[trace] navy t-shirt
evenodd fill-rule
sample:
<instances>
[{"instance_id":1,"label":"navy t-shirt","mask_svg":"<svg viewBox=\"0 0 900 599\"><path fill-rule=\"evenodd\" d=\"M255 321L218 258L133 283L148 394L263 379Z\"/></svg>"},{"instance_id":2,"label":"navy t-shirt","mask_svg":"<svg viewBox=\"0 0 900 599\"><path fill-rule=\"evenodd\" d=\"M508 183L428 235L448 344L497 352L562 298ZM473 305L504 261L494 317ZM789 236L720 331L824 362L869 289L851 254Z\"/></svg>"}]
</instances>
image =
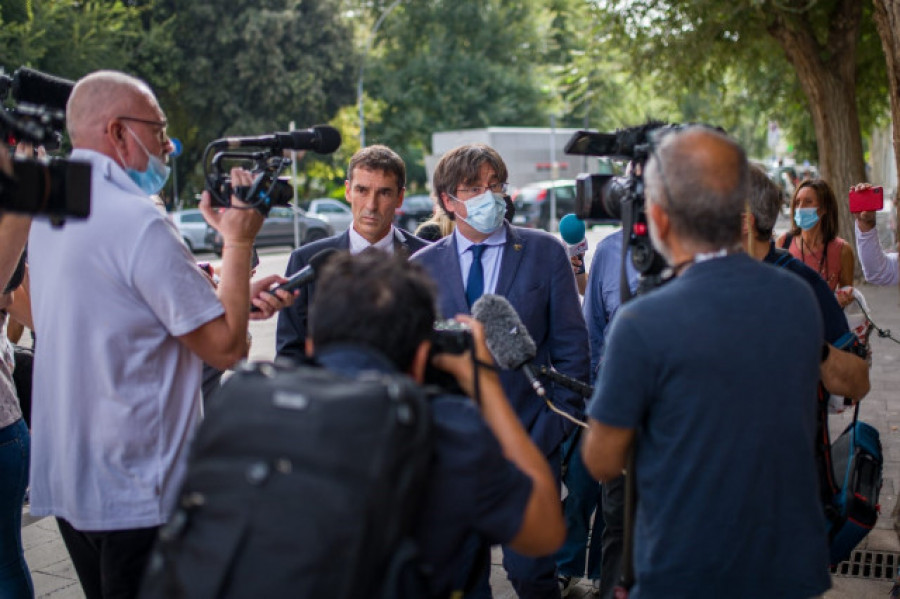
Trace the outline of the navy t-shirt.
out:
<instances>
[{"instance_id":1,"label":"navy t-shirt","mask_svg":"<svg viewBox=\"0 0 900 599\"><path fill-rule=\"evenodd\" d=\"M652 597L807 598L822 594L830 585L825 521L818 494L814 446L816 426L816 390L823 333L814 297L808 286L793 275L762 264L742 253L695 264L672 282L621 307L611 326L604 362L589 412L591 417L613 427L636 429L636 471L639 497L635 533L635 568L637 580L632 599Z\"/></svg>"},{"instance_id":2,"label":"navy t-shirt","mask_svg":"<svg viewBox=\"0 0 900 599\"><path fill-rule=\"evenodd\" d=\"M485 542L491 544L507 544L519 532L532 488L532 480L505 458L499 443L485 423L473 402L466 397L446 395L434 398L431 403L433 427L433 460L415 535L423 566L430 575L431 597L445 597L460 578L460 572L472 565L461 550L474 531ZM363 370L394 371L393 367L379 354L356 348L341 347L320 352L317 357L324 366L337 372L353 374Z\"/></svg>"},{"instance_id":3,"label":"navy t-shirt","mask_svg":"<svg viewBox=\"0 0 900 599\"><path fill-rule=\"evenodd\" d=\"M824 329L824 340L834 346L843 337L850 332L849 326L844 312L831 289L822 277L814 270L801 261L787 254L787 258L783 265L777 265L798 275L809 284L815 295L821 312ZM774 242L770 241L770 248L768 254L764 257L764 262L775 265L779 255L775 248Z\"/></svg>"}]
</instances>

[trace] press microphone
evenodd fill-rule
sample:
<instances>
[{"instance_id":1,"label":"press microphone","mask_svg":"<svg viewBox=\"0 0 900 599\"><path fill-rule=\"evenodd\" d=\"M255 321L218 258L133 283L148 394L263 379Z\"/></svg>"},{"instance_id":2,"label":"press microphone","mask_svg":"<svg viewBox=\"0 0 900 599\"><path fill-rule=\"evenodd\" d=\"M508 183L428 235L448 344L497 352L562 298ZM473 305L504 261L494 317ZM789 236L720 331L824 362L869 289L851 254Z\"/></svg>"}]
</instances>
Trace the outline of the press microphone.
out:
<instances>
[{"instance_id":1,"label":"press microphone","mask_svg":"<svg viewBox=\"0 0 900 599\"><path fill-rule=\"evenodd\" d=\"M325 248L313 255L310 259L308 264L292 276L284 283L269 291L268 292L274 295L278 290L283 290L291 292L311 283L316 279L325 263L339 250L335 248ZM255 306L251 306L251 312L256 312L261 311Z\"/></svg>"},{"instance_id":2,"label":"press microphone","mask_svg":"<svg viewBox=\"0 0 900 599\"><path fill-rule=\"evenodd\" d=\"M531 362L536 357L537 349L536 344L513 306L502 296L491 294L482 295L472 306L472 316L483 325L486 344L500 369L522 370L535 392L546 404L551 411L582 427L587 428L587 424L554 405L546 396L546 392L538 377L538 370ZM575 380L548 369L548 373L570 380ZM584 395L583 388L580 393Z\"/></svg>"},{"instance_id":3,"label":"press microphone","mask_svg":"<svg viewBox=\"0 0 900 599\"><path fill-rule=\"evenodd\" d=\"M271 134L251 137L230 137L216 140L211 143L213 147L233 149L243 147L265 147L277 152L285 150L311 150L320 154L331 154L340 147L342 141L340 132L333 127L326 125L318 125L306 130L286 132L279 132Z\"/></svg>"},{"instance_id":4,"label":"press microphone","mask_svg":"<svg viewBox=\"0 0 900 599\"><path fill-rule=\"evenodd\" d=\"M44 106L54 110L65 112L69 97L75 84L73 81L55 76L25 67L20 67L13 74L10 89L12 97L16 102Z\"/></svg>"},{"instance_id":5,"label":"press microphone","mask_svg":"<svg viewBox=\"0 0 900 599\"><path fill-rule=\"evenodd\" d=\"M564 216L560 220L558 228L561 236L567 245L567 253L570 258L579 255L583 258L588 249L588 244L585 238L586 229L584 221L570 213Z\"/></svg>"},{"instance_id":6,"label":"press microphone","mask_svg":"<svg viewBox=\"0 0 900 599\"><path fill-rule=\"evenodd\" d=\"M491 294L484 294L472 305L472 316L483 325L486 345L494 358L499 368L506 370L522 370L537 395L542 398L546 397L546 392L530 362L536 357L537 349L536 344L513 306L502 296Z\"/></svg>"}]
</instances>

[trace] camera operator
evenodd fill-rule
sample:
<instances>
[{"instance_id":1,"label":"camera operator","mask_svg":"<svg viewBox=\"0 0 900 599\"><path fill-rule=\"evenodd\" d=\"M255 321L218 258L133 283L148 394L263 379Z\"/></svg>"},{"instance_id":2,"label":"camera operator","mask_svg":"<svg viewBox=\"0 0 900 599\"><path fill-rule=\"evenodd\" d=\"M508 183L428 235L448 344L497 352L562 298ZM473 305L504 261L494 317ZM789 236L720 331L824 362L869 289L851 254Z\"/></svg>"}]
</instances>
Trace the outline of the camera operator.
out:
<instances>
[{"instance_id":1,"label":"camera operator","mask_svg":"<svg viewBox=\"0 0 900 599\"><path fill-rule=\"evenodd\" d=\"M881 246L876 225L876 213L872 211L864 211L855 214L857 251L866 281L872 284L882 286L896 285L900 280L900 270L898 270L898 252L885 253ZM873 188L870 183L861 183L851 188L851 192L858 192Z\"/></svg>"},{"instance_id":2,"label":"camera operator","mask_svg":"<svg viewBox=\"0 0 900 599\"><path fill-rule=\"evenodd\" d=\"M54 515L87 598L135 596L158 527L166 521L181 481L188 443L200 416L201 361L226 369L246 355L249 307L253 303L265 318L291 302L291 295L281 292L278 298L264 291L282 277L269 277L251 285L249 279L252 242L262 223L262 215L252 209L213 210L205 193L200 208L206 220L224 236L222 282L216 292L205 278L171 222L157 210L148 196L161 190L170 172L164 161L174 148L166 133L166 118L151 90L144 82L120 72L100 71L86 76L75 85L67 106L67 126L74 149L72 156L92 164L90 218L55 229L45 221L34 222L29 239L34 324L40 335L40 348L35 357L31 511L36 516ZM251 174L235 169L231 174L237 185L250 185Z\"/></svg>"},{"instance_id":3,"label":"camera operator","mask_svg":"<svg viewBox=\"0 0 900 599\"><path fill-rule=\"evenodd\" d=\"M637 508L634 532L634 567L637 580L630 597L759 597L808 598L821 595L829 586L827 535L818 493L814 444L816 416L811 399L816 392L823 341L821 320L810 288L792 274L758 263L740 251L741 215L746 201L748 161L742 149L730 139L705 127L691 127L665 136L651 154L646 171L646 209L651 240L678 276L663 286L622 306L611 326L598 383L590 408L590 428L583 445L583 460L594 476L605 481L619 476L634 442Z\"/></svg>"},{"instance_id":4,"label":"camera operator","mask_svg":"<svg viewBox=\"0 0 900 599\"><path fill-rule=\"evenodd\" d=\"M454 375L463 390L472 397L474 388L480 388L478 406L465 397L442 394L430 400L435 452L415 536L426 571L432 571L430 597L445 597L469 557L461 548L473 531L487 544L506 543L525 555L548 555L563 543L564 529L556 483L546 461L525 430L505 396L493 364L480 324L469 317L458 317L472 328L476 357L482 363L475 372L470 354L434 356L434 365ZM306 348L325 368L351 375L366 371L405 372L422 384L430 350L429 338L436 315L435 287L423 269L398 255L387 256L376 250L367 250L358 255L340 254L328 262L318 283L310 311L310 336Z\"/></svg>"}]
</instances>

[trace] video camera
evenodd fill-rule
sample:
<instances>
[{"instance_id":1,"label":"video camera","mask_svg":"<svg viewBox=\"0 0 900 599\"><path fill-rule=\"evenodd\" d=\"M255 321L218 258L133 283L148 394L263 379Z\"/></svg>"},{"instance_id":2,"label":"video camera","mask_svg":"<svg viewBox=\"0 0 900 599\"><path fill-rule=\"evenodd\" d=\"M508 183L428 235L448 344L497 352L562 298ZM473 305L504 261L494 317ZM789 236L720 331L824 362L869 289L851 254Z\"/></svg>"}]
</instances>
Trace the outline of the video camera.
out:
<instances>
[{"instance_id":1,"label":"video camera","mask_svg":"<svg viewBox=\"0 0 900 599\"><path fill-rule=\"evenodd\" d=\"M226 207L230 207L232 194L238 197L266 216L273 206L290 204L293 197L293 189L287 179L279 177L280 173L291 164L291 159L284 156L286 150L311 150L321 154L331 154L339 148L342 140L339 132L334 127L319 125L307 130L251 137L235 137L216 140L209 144L204 153L203 161L206 186L214 203ZM255 177L250 187L233 187L228 172L232 166L240 166L252 172ZM239 148L256 148L243 151Z\"/></svg>"},{"instance_id":2,"label":"video camera","mask_svg":"<svg viewBox=\"0 0 900 599\"><path fill-rule=\"evenodd\" d=\"M13 174L11 178L0 171L0 210L47 216L54 225L62 225L66 217L87 218L90 213L90 196L91 168L90 163L54 158L36 160L15 158L13 162ZM11 149L19 142L28 142L49 150L58 149L65 126L65 107L75 83L22 66L11 77L0 71L0 104L5 103L9 96L16 104L11 107L0 109L0 134Z\"/></svg>"},{"instance_id":3,"label":"video camera","mask_svg":"<svg viewBox=\"0 0 900 599\"><path fill-rule=\"evenodd\" d=\"M645 195L643 175L646 163L661 135L670 132L680 130L682 126L653 121L642 125L619 130L614 133L577 131L564 147L566 154L608 157L629 162L630 168L625 176L594 174L580 174L576 180L575 216L583 220L602 219L622 221L625 234L623 252L623 262L626 249L630 247L632 263L640 275L642 288L657 286L660 282L660 276L666 266L665 260L653 247L650 239L645 207Z\"/></svg>"}]
</instances>

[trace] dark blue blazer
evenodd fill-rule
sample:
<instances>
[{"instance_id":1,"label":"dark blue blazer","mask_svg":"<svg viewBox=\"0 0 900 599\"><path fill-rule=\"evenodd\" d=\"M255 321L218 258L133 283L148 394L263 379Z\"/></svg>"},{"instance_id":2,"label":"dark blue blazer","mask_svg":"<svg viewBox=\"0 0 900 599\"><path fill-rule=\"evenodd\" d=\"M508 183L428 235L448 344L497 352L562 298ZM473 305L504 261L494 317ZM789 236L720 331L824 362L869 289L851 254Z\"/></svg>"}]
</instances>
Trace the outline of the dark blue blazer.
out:
<instances>
[{"instance_id":1,"label":"dark blue blazer","mask_svg":"<svg viewBox=\"0 0 900 599\"><path fill-rule=\"evenodd\" d=\"M564 247L558 239L543 231L520 228L507 224L507 241L503 250L496 294L504 296L514 307L537 345L536 365L550 365L558 371L584 382L589 382L589 343L572 268ZM549 457L575 425L551 411L534 393L522 372L501 372L502 385L513 407L538 447ZM450 235L417 252L411 259L426 268L439 288L439 307L444 318L469 313L454 234ZM583 417L585 402L578 394L543 380L548 396L565 410L579 418Z\"/></svg>"},{"instance_id":2,"label":"dark blue blazer","mask_svg":"<svg viewBox=\"0 0 900 599\"><path fill-rule=\"evenodd\" d=\"M276 332L276 349L278 357L302 358L305 354L305 341L307 334L308 311L314 291L314 283L301 287L299 295L292 305L279 313ZM327 248L334 248L340 250L350 250L349 229L343 233L302 246L291 253L284 277L289 277L305 267L312 256ZM428 242L394 227L394 250L410 255L427 246Z\"/></svg>"}]
</instances>

